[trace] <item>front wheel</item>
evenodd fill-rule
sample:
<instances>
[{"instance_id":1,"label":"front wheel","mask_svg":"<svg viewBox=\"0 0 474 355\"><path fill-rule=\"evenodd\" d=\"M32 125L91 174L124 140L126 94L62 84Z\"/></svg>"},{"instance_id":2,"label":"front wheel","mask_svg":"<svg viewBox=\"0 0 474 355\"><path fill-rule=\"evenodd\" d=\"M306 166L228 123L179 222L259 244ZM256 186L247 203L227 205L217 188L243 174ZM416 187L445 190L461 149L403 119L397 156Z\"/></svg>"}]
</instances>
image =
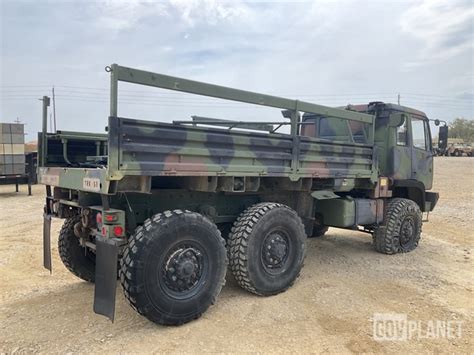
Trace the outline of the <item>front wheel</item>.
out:
<instances>
[{"instance_id":1,"label":"front wheel","mask_svg":"<svg viewBox=\"0 0 474 355\"><path fill-rule=\"evenodd\" d=\"M381 253L388 254L394 254L400 252L409 252L415 249L418 245L420 239L422 226L422 214L420 208L414 201L402 198L393 198L388 201L388 203L383 224L375 228L373 235L373 243L376 250Z\"/></svg>"},{"instance_id":2,"label":"front wheel","mask_svg":"<svg viewBox=\"0 0 474 355\"><path fill-rule=\"evenodd\" d=\"M284 205L276 203L259 203L249 208L242 213L235 222L229 236L229 254L231 270L238 284L243 288L253 293L264 296L273 295L284 291L290 287L299 275L304 262L306 237L303 224L295 211Z\"/></svg>"},{"instance_id":3,"label":"front wheel","mask_svg":"<svg viewBox=\"0 0 474 355\"><path fill-rule=\"evenodd\" d=\"M217 227L202 215L189 211L175 210L160 213L145 221L144 225L137 228L136 232L132 235L121 259L120 278L127 300L138 312L155 323L166 325L179 325L197 318L214 303L225 281L227 262L225 246Z\"/></svg>"}]
</instances>

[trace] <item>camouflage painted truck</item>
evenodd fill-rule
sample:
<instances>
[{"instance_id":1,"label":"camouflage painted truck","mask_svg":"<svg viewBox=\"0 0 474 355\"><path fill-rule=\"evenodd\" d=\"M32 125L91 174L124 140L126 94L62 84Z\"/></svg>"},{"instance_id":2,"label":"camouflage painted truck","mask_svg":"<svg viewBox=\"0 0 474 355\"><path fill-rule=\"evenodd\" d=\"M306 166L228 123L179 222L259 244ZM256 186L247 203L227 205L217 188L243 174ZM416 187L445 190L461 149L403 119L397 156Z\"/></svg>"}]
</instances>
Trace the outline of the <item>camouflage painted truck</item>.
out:
<instances>
[{"instance_id":1,"label":"camouflage painted truck","mask_svg":"<svg viewBox=\"0 0 474 355\"><path fill-rule=\"evenodd\" d=\"M330 227L360 230L372 234L375 251L387 254L409 252L417 247L422 227L422 213L434 210L439 194L427 191L432 187L433 163L429 122L424 113L406 107L378 102L341 108L332 108L306 102L261 94L133 69L114 64L106 68L111 74L110 111L106 134L67 132L47 133L47 96L43 101L43 131L39 134L40 150L39 182L46 185L47 194L44 217L44 266L51 271L50 230L52 216L65 219L59 238L58 248L61 260L72 273L84 280L95 283L94 311L114 319L116 284L120 279L127 300L135 310L152 321L161 324L181 324L197 318L214 303L224 284L228 265L239 286L250 292L262 296L275 295L288 289L299 276L304 261L307 238L321 236ZM189 121L155 122L120 117L117 111L119 81L275 108L284 117L272 122L261 121L247 122L196 117ZM289 133L278 133L279 129L286 126Z\"/></svg>"}]
</instances>

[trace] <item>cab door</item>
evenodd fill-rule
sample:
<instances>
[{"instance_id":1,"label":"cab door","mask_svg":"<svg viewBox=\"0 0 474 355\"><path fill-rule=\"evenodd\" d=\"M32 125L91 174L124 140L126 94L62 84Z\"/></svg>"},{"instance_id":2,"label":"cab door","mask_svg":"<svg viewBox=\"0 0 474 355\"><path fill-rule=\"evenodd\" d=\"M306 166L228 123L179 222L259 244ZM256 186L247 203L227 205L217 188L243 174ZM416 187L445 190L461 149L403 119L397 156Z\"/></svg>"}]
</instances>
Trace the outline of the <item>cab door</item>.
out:
<instances>
[{"instance_id":1,"label":"cab door","mask_svg":"<svg viewBox=\"0 0 474 355\"><path fill-rule=\"evenodd\" d=\"M433 178L433 157L429 124L427 119L419 118L415 116L411 116L410 121L411 121L410 130L411 141L412 161L412 173L411 178L423 183L426 190L431 189Z\"/></svg>"}]
</instances>

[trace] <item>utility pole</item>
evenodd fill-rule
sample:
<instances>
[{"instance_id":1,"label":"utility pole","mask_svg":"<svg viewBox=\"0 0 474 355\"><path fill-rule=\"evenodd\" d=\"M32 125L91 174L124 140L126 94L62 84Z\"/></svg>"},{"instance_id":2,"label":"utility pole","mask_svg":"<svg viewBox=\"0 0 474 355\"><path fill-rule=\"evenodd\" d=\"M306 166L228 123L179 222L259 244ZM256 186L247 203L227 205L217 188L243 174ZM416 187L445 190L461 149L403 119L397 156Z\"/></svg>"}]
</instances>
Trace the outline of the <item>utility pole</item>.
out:
<instances>
[{"instance_id":1,"label":"utility pole","mask_svg":"<svg viewBox=\"0 0 474 355\"><path fill-rule=\"evenodd\" d=\"M53 110L54 126L54 132L55 134L57 130L56 127L56 117L55 100L55 90L53 85L52 90L52 94L53 106Z\"/></svg>"},{"instance_id":2,"label":"utility pole","mask_svg":"<svg viewBox=\"0 0 474 355\"><path fill-rule=\"evenodd\" d=\"M398 105L400 105L400 93L398 93L397 97Z\"/></svg>"}]
</instances>

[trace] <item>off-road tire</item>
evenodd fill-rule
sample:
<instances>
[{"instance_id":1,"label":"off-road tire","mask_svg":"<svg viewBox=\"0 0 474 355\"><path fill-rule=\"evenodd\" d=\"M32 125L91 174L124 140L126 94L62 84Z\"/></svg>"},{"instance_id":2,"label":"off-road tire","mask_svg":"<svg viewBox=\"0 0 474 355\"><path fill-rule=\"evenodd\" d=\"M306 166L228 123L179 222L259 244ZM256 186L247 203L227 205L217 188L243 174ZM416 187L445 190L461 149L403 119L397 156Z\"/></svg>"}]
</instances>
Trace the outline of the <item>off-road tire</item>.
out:
<instances>
[{"instance_id":1,"label":"off-road tire","mask_svg":"<svg viewBox=\"0 0 474 355\"><path fill-rule=\"evenodd\" d=\"M324 236L327 231L328 231L329 227L322 225L315 224L313 228L313 232L311 236L308 236L308 238L319 238Z\"/></svg>"},{"instance_id":2,"label":"off-road tire","mask_svg":"<svg viewBox=\"0 0 474 355\"><path fill-rule=\"evenodd\" d=\"M418 245L420 239L422 227L422 214L420 208L414 201L402 198L394 198L389 200L386 207L385 216L383 224L375 228L373 235L373 244L377 252L388 254L392 254L409 252L415 249ZM407 227L409 232L407 234Z\"/></svg>"},{"instance_id":3,"label":"off-road tire","mask_svg":"<svg viewBox=\"0 0 474 355\"><path fill-rule=\"evenodd\" d=\"M293 284L298 277L303 265L305 254L305 247L306 238L304 226L296 212L287 206L281 204L264 202L251 206L240 215L234 223L228 241L230 265L231 270L238 284L246 290L257 295L266 296L277 294L286 290ZM274 233L280 233L287 246L287 251L282 262L281 267L270 273L263 251L268 242L268 238L273 238Z\"/></svg>"},{"instance_id":4,"label":"off-road tire","mask_svg":"<svg viewBox=\"0 0 474 355\"><path fill-rule=\"evenodd\" d=\"M60 259L69 271L78 277L88 282L94 283L95 279L95 254L91 251L81 246L79 238L74 233L74 225L81 220L79 215L76 215L65 220L59 234L58 243L58 248Z\"/></svg>"},{"instance_id":5,"label":"off-road tire","mask_svg":"<svg viewBox=\"0 0 474 355\"><path fill-rule=\"evenodd\" d=\"M141 314L153 322L164 325L180 325L198 318L210 305L214 304L225 282L225 276L227 268L227 258L225 244L216 225L200 214L194 212L179 210L174 210L157 214L145 221L132 235L121 259L121 267L119 273L125 296L132 307ZM187 250L193 250L193 260L197 260L194 248L200 252L199 262L193 267L192 276L199 274L196 283L184 291L171 288L176 286L175 282L182 282L183 273L178 275L179 281L170 278L175 276L169 267L186 256ZM181 264L175 269L181 268Z\"/></svg>"}]
</instances>

